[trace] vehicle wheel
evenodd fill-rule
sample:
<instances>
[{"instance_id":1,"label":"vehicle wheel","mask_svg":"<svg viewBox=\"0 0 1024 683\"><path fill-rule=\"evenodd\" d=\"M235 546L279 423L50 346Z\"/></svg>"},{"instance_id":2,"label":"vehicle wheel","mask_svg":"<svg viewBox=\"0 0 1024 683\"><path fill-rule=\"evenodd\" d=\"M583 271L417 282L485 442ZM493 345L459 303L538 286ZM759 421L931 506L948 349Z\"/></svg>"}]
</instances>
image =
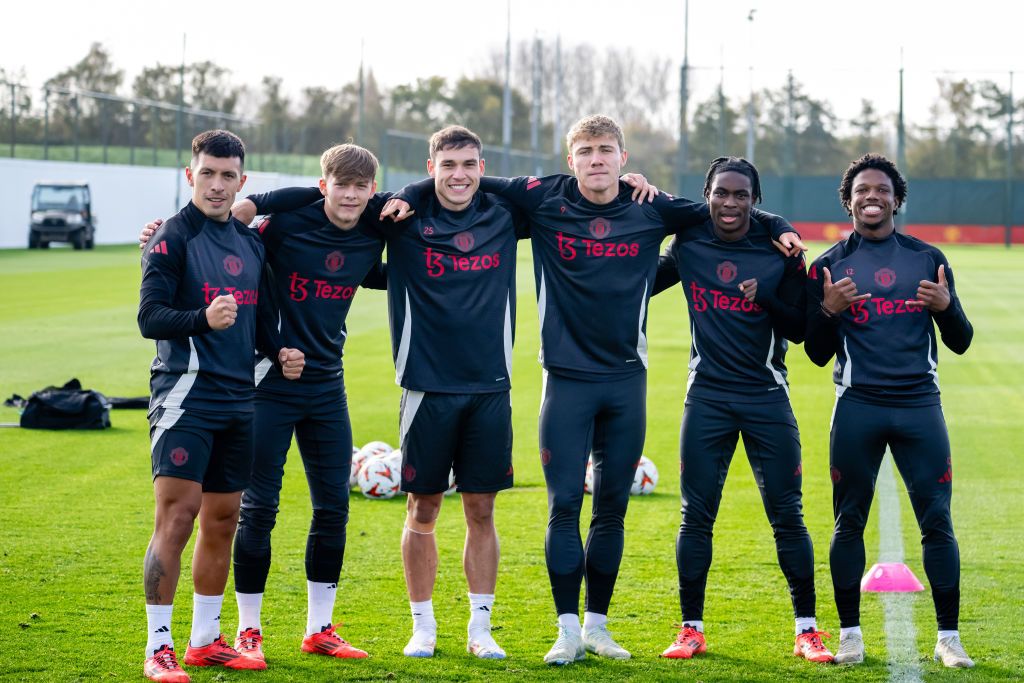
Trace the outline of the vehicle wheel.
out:
<instances>
[{"instance_id":1,"label":"vehicle wheel","mask_svg":"<svg viewBox=\"0 0 1024 683\"><path fill-rule=\"evenodd\" d=\"M38 233L34 231L30 231L28 238L28 249L36 249L40 247L40 241Z\"/></svg>"},{"instance_id":2,"label":"vehicle wheel","mask_svg":"<svg viewBox=\"0 0 1024 683\"><path fill-rule=\"evenodd\" d=\"M94 235L88 238L85 242L85 249L90 250L94 249L95 244L94 239Z\"/></svg>"},{"instance_id":3,"label":"vehicle wheel","mask_svg":"<svg viewBox=\"0 0 1024 683\"><path fill-rule=\"evenodd\" d=\"M86 242L84 230L79 230L72 236L71 240L74 250L80 250L85 248Z\"/></svg>"},{"instance_id":4,"label":"vehicle wheel","mask_svg":"<svg viewBox=\"0 0 1024 683\"><path fill-rule=\"evenodd\" d=\"M39 241L38 246L42 249L48 249L50 245L50 241Z\"/></svg>"}]
</instances>

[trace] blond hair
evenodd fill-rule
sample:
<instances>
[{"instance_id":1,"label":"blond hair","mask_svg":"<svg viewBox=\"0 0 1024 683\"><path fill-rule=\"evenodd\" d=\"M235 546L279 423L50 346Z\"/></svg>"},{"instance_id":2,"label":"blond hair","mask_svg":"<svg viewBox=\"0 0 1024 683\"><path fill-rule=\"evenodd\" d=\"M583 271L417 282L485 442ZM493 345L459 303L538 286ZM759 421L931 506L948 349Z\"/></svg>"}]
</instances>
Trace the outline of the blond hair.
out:
<instances>
[{"instance_id":1,"label":"blond hair","mask_svg":"<svg viewBox=\"0 0 1024 683\"><path fill-rule=\"evenodd\" d=\"M600 115L591 115L578 120L570 129L566 137L568 152L572 153L573 144L582 138L594 138L606 136L613 136L617 141L620 151L624 151L624 138L622 130L618 123L608 116Z\"/></svg>"}]
</instances>

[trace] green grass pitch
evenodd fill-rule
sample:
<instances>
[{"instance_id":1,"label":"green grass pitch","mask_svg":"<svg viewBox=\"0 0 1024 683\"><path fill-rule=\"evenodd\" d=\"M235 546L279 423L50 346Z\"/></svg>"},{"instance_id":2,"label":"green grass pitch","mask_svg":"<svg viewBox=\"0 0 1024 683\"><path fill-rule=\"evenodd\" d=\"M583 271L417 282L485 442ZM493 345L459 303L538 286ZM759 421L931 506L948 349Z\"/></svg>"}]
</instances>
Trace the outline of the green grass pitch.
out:
<instances>
[{"instance_id":1,"label":"green grass pitch","mask_svg":"<svg viewBox=\"0 0 1024 683\"><path fill-rule=\"evenodd\" d=\"M856 669L816 666L792 657L792 614L768 525L742 450L735 456L715 534L715 560L709 580L706 620L710 649L706 657L691 662L659 660L658 653L672 641L679 621L673 540L679 520L677 439L689 341L681 291L668 292L652 301L649 324L650 370L646 452L661 470L656 494L633 499L627 520L625 555L610 616L610 628L635 657L626 663L594 659L554 672L541 659L556 634L543 553L547 503L535 440L541 372L537 362L537 319L529 249L523 246L518 263L520 287L514 386L516 488L498 497L497 520L503 550L494 618L497 638L510 655L504 662L477 661L464 652L468 608L461 559L464 529L458 496L446 500L439 525L440 573L434 600L440 628L437 657L410 661L399 654L411 630L398 550L405 504L353 497L346 558L336 611L345 638L372 653L367 661L339 661L299 653L306 608L303 557L310 502L296 450L288 463L264 613L265 648L270 668L262 673L190 669L194 681L463 680L886 680L888 673L882 608L876 595L864 596L862 613L869 659ZM0 680L141 680L145 622L140 568L154 513L144 411L114 411L113 429L100 433L55 433L0 428ZM1024 253L994 247L948 248L962 300L976 330L974 344L964 358L942 350L939 373L954 452L954 516L963 567L961 636L978 665L971 673L945 671L929 660L935 636L934 613L927 593L915 598L913 614L925 680L1008 680L1024 671L1021 625L1024 578L1020 422L1024 412L1024 321L1012 289L1024 267ZM134 247L101 247L90 253L55 248L44 252L0 251L0 392L21 394L77 376L88 386L116 396L145 395L154 343L141 339L136 324L138 253ZM826 560L832 518L826 435L834 398L829 369L815 368L797 346L790 351L792 398L803 436L805 514L816 548L819 626L839 636ZM384 294L364 290L357 298L348 322L347 385L356 442L397 439L399 390L393 383ZM180 651L186 643L191 618L188 549L172 628ZM924 582L916 525L904 494L901 507L907 563ZM230 635L237 619L230 581L222 622ZM867 533L868 563L877 556L878 529L874 513ZM17 411L0 408L0 422L16 422Z\"/></svg>"}]
</instances>

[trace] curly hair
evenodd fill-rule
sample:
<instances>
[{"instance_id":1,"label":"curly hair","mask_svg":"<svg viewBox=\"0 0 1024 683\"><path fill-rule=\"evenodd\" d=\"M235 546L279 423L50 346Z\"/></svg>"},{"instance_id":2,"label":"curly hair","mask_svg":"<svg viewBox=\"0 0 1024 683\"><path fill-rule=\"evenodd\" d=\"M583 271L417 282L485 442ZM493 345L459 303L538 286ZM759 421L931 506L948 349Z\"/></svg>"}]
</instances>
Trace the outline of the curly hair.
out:
<instances>
[{"instance_id":1,"label":"curly hair","mask_svg":"<svg viewBox=\"0 0 1024 683\"><path fill-rule=\"evenodd\" d=\"M751 193L755 204L762 202L762 196L758 171L752 163L743 158L731 157L718 157L712 161L706 175L703 191L704 198L710 197L711 186L716 175L725 172L735 172L747 176L751 183Z\"/></svg>"},{"instance_id":2,"label":"curly hair","mask_svg":"<svg viewBox=\"0 0 1024 683\"><path fill-rule=\"evenodd\" d=\"M900 173L894 163L884 156L876 153L868 153L851 163L844 173L838 190L842 206L846 209L848 215L852 215L850 204L852 196L852 187L854 178L861 172L868 169L873 169L881 171L889 177L893 185L896 203L896 209L894 215L898 213L898 208L903 205L908 193L908 187L905 179Z\"/></svg>"}]
</instances>

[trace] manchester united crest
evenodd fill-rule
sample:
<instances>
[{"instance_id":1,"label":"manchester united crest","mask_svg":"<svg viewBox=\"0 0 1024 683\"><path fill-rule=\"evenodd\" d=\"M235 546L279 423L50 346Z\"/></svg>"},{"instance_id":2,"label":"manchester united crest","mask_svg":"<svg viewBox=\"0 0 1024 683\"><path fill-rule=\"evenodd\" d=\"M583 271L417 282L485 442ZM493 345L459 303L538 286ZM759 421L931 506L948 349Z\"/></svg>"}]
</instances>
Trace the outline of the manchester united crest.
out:
<instances>
[{"instance_id":1,"label":"manchester united crest","mask_svg":"<svg viewBox=\"0 0 1024 683\"><path fill-rule=\"evenodd\" d=\"M724 285L734 281L738 273L736 265L730 261L724 261L719 263L716 269L716 273L718 278Z\"/></svg>"}]
</instances>

